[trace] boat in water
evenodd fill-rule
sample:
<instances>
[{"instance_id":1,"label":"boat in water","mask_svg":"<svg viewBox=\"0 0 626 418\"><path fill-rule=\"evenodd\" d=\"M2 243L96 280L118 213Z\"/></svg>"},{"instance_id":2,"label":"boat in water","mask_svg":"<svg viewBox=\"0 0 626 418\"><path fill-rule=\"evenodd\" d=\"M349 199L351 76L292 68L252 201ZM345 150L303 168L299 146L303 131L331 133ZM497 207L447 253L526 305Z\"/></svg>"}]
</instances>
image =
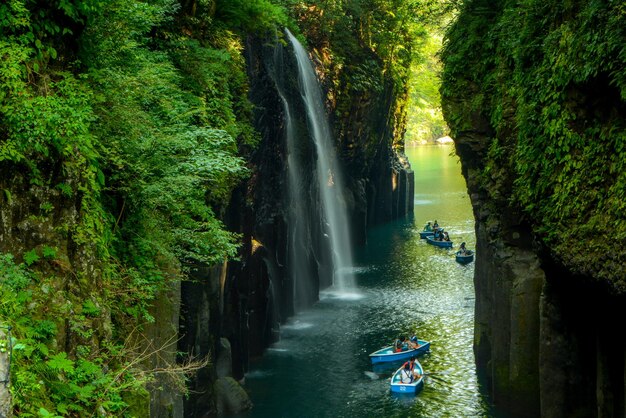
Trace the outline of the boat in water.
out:
<instances>
[{"instance_id":1,"label":"boat in water","mask_svg":"<svg viewBox=\"0 0 626 418\"><path fill-rule=\"evenodd\" d=\"M420 231L419 234L421 239L424 239L428 237L429 236L434 236L434 231L432 230L430 231Z\"/></svg>"},{"instance_id":2,"label":"boat in water","mask_svg":"<svg viewBox=\"0 0 626 418\"><path fill-rule=\"evenodd\" d=\"M409 359L411 357L423 354L430 350L430 342L422 340L418 340L419 347L398 352L394 352L394 347L392 346L385 347L370 354L369 354L372 364L405 360Z\"/></svg>"},{"instance_id":3,"label":"boat in water","mask_svg":"<svg viewBox=\"0 0 626 418\"><path fill-rule=\"evenodd\" d=\"M436 246L444 248L450 248L454 245L452 241L447 241L443 240L441 241L437 240L432 237L428 236L430 237L426 237L427 243Z\"/></svg>"},{"instance_id":4,"label":"boat in water","mask_svg":"<svg viewBox=\"0 0 626 418\"><path fill-rule=\"evenodd\" d=\"M470 250L466 250L464 253L461 251L457 251L455 257L456 257L456 261L461 264L467 264L473 261L474 261L474 252Z\"/></svg>"},{"instance_id":5,"label":"boat in water","mask_svg":"<svg viewBox=\"0 0 626 418\"><path fill-rule=\"evenodd\" d=\"M423 387L424 375L423 369L420 363L416 359L414 369L418 374L417 378L410 382L404 383L402 377L404 367L399 368L392 376L390 382L391 392L396 393L400 393L415 394Z\"/></svg>"}]
</instances>

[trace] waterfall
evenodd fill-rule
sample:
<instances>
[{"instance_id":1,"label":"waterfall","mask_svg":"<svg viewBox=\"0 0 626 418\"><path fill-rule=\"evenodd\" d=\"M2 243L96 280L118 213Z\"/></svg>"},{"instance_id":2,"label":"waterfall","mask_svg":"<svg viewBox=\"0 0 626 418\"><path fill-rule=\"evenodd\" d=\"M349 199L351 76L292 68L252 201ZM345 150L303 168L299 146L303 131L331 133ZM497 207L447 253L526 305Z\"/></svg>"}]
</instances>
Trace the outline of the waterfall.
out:
<instances>
[{"instance_id":1,"label":"waterfall","mask_svg":"<svg viewBox=\"0 0 626 418\"><path fill-rule=\"evenodd\" d=\"M289 103L281 88L277 83L277 90L282 101L285 114L287 145L288 157L287 155L288 174L289 206L288 261L292 284L294 311L297 311L299 307L308 305L311 299L313 279L309 261L311 257L304 244L310 242L309 229L306 224L310 218L304 193L305 188L301 178L302 166L297 155L297 141L298 137L296 133Z\"/></svg>"},{"instance_id":2,"label":"waterfall","mask_svg":"<svg viewBox=\"0 0 626 418\"><path fill-rule=\"evenodd\" d=\"M286 92L285 82L283 48L277 46L274 50L273 63L270 67L269 73L274 83L279 97L283 106L287 155L288 214L287 219L287 260L290 282L293 307L293 313L309 306L317 299L316 272L313 268L315 257L310 250L312 239L310 227L311 221L311 214L309 200L305 191L309 189L302 175L304 171L302 143L299 139L299 131L296 127L292 106L289 101L289 96Z\"/></svg>"},{"instance_id":3,"label":"waterfall","mask_svg":"<svg viewBox=\"0 0 626 418\"><path fill-rule=\"evenodd\" d=\"M306 51L296 38L286 29L286 33L293 47L298 66L300 91L306 108L308 124L315 146L317 154L316 166L321 202L329 236L334 267L333 284L333 289L341 294L354 289L354 278L351 270L353 265L346 205L342 194L344 189L340 170L331 139L331 132L322 97L322 92L314 70ZM288 182L297 187L298 179L301 174L295 164L289 171L289 175L294 177ZM293 161L288 159L290 166Z\"/></svg>"}]
</instances>

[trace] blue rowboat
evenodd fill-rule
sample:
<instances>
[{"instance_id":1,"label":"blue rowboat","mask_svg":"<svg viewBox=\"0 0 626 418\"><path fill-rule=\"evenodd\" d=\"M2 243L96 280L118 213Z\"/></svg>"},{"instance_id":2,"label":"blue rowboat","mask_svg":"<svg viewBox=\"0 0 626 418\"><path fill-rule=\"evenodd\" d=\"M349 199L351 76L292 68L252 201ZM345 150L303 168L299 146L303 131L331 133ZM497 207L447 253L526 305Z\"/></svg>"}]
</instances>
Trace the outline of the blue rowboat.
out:
<instances>
[{"instance_id":1,"label":"blue rowboat","mask_svg":"<svg viewBox=\"0 0 626 418\"><path fill-rule=\"evenodd\" d=\"M432 231L421 231L419 232L421 240L422 239L424 239L429 236L433 236L434 235L434 231L430 230Z\"/></svg>"},{"instance_id":2,"label":"blue rowboat","mask_svg":"<svg viewBox=\"0 0 626 418\"><path fill-rule=\"evenodd\" d=\"M418 340L419 345L416 349L412 349L399 352L394 352L393 346L389 346L381 349L369 354L372 364L387 362L399 361L406 360L413 356L417 356L429 351L430 347L430 342L422 340Z\"/></svg>"},{"instance_id":3,"label":"blue rowboat","mask_svg":"<svg viewBox=\"0 0 626 418\"><path fill-rule=\"evenodd\" d=\"M435 246L446 248L450 248L454 245L452 241L439 241L432 238L434 237L427 237L427 243L428 243Z\"/></svg>"},{"instance_id":4,"label":"blue rowboat","mask_svg":"<svg viewBox=\"0 0 626 418\"><path fill-rule=\"evenodd\" d=\"M474 259L474 252L470 250L467 250L465 254L461 254L461 252L457 250L456 257L456 261L461 264L467 264L473 261Z\"/></svg>"},{"instance_id":5,"label":"blue rowboat","mask_svg":"<svg viewBox=\"0 0 626 418\"><path fill-rule=\"evenodd\" d=\"M390 382L391 390L394 393L401 393L414 394L423 387L424 374L423 369L421 365L418 361L415 361L415 366L414 370L416 370L419 376L413 382L407 383L402 383L402 373L403 367L399 368L393 375Z\"/></svg>"}]
</instances>

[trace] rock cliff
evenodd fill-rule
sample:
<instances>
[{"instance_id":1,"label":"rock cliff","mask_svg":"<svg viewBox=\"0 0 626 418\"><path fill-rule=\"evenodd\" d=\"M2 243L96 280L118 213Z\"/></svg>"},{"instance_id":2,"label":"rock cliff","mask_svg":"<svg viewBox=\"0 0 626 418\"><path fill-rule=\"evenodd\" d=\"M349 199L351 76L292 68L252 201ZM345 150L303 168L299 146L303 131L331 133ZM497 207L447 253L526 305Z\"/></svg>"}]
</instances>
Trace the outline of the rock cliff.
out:
<instances>
[{"instance_id":1,"label":"rock cliff","mask_svg":"<svg viewBox=\"0 0 626 418\"><path fill-rule=\"evenodd\" d=\"M333 266L315 179L315 154L307 126L306 115L297 85L298 81L296 64L292 51L278 40L271 41L252 37L247 40L245 52L250 84L250 98L255 107L254 125L261 135L261 143L249 157L253 173L249 181L235 190L225 217L227 226L243 235L239 261L232 262L220 269L199 271L194 282L183 284L181 333L186 335L179 345L179 351L211 354L211 358L216 362L225 349L217 337L223 337L229 341L229 353L232 357L232 376L236 379L243 379L250 358L262 355L264 349L277 338L281 324L299 308L309 306L317 300L319 290L331 284ZM413 174L407 161L391 149L396 133L386 116L397 99L389 94L365 106L354 96L355 109L370 116L340 123L364 132L350 139L363 148L376 144L369 158L355 151L340 153L346 179L345 196L355 244L364 243L367 226L406 215L412 210L413 190ZM281 95L285 95L291 106L293 122L300 134L301 148L297 151L305 160L301 182L305 201L303 205L308 208L305 236L309 237L300 253L305 258L309 283L306 294L295 300L293 279L290 274L289 201L287 179L286 114ZM184 406L186 416L218 410L219 405L214 404L213 383L219 379L214 369L208 368L205 375L198 374L190 387L194 392ZM336 144L340 151L347 136L337 134ZM369 133L380 129L384 131L373 138Z\"/></svg>"},{"instance_id":2,"label":"rock cliff","mask_svg":"<svg viewBox=\"0 0 626 418\"><path fill-rule=\"evenodd\" d=\"M624 254L612 245L616 242L623 244L626 224L614 197L625 176L617 160L623 159L624 84L622 71L604 72L618 64L609 52L615 48L621 30L597 32L597 27L612 27L612 20L625 18L613 5L568 4L563 8L549 2L535 5L473 1L463 6L457 22L448 33L443 55L445 69L442 90L445 116L452 130L473 204L477 231L475 352L478 371L487 384L497 409L507 416L625 416L625 338L610 325L624 317ZM612 226L608 241L599 224ZM590 58L591 49L598 54Z\"/></svg>"}]
</instances>

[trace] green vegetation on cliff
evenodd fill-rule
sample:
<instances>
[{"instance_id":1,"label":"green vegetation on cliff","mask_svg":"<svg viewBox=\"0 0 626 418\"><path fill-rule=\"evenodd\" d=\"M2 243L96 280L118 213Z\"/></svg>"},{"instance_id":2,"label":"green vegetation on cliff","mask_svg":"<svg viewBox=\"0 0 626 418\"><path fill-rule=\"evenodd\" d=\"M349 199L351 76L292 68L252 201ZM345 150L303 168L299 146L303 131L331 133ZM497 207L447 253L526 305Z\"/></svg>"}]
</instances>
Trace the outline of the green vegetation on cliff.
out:
<instances>
[{"instance_id":1,"label":"green vegetation on cliff","mask_svg":"<svg viewBox=\"0 0 626 418\"><path fill-rule=\"evenodd\" d=\"M0 323L11 326L15 344L12 358L11 375L14 410L21 416L122 416L152 374L143 368L136 328L151 320L151 301L172 281L182 280L186 262L217 263L237 254L237 236L225 230L219 218L235 184L247 174L237 149L254 147L257 137L251 125L241 39L227 28L233 22L214 20L212 2L142 1L52 1L12 0L0 5L0 170L1 208L3 215L0 269L1 291Z\"/></svg>"},{"instance_id":2,"label":"green vegetation on cliff","mask_svg":"<svg viewBox=\"0 0 626 418\"><path fill-rule=\"evenodd\" d=\"M420 55L411 66L410 89L410 98L408 111L407 130L404 142L418 144L433 141L447 134L448 129L442 113L440 92L442 64L439 59L438 54L442 44L442 37L436 28L429 28L428 34L420 45Z\"/></svg>"},{"instance_id":3,"label":"green vegetation on cliff","mask_svg":"<svg viewBox=\"0 0 626 418\"><path fill-rule=\"evenodd\" d=\"M445 66L442 90L446 117L456 138L461 142L478 132L488 141L480 146L466 141L466 145L482 153L483 188L494 200L522 209L537 235L552 253L574 272L607 281L620 291L626 291L624 268L626 255L619 247L626 239L626 63L626 9L621 1L593 2L571 1L564 3L538 0L506 1L473 0L464 2L458 19L448 33L443 57Z\"/></svg>"},{"instance_id":4,"label":"green vegetation on cliff","mask_svg":"<svg viewBox=\"0 0 626 418\"><path fill-rule=\"evenodd\" d=\"M0 297L0 326L11 326L14 339L11 374L14 413L25 416L130 416L146 409L146 384L151 380L142 328L155 320L152 310L157 297L186 276L186 266L196 263L211 265L236 256L240 237L226 230L221 220L234 187L249 175L246 159L257 145L259 136L252 126L243 48L248 33L270 40L286 25L297 32L296 21L318 52L346 149L359 148L369 156L388 145L376 140L386 128L393 131L388 137L400 145L406 122L407 87L416 39L423 39L427 7L435 7L439 1L369 0L332 1L260 0L52 0L10 0L0 4ZM355 104L361 110L388 113L383 127L372 125L358 144L358 124L369 115L354 109ZM367 106L382 97L380 106Z\"/></svg>"},{"instance_id":5,"label":"green vegetation on cliff","mask_svg":"<svg viewBox=\"0 0 626 418\"><path fill-rule=\"evenodd\" d=\"M420 43L429 36L424 27L430 23L435 11L443 8L439 0L353 0L347 1L325 0L282 0L300 26L323 71L324 81L329 92L329 100L335 115L337 136L345 153L350 154L353 160L367 160L377 153L384 142L371 139L387 134L395 146L402 146L407 122L407 110L412 63L425 51ZM354 156L363 153L363 158ZM385 115L382 119L380 113Z\"/></svg>"}]
</instances>

